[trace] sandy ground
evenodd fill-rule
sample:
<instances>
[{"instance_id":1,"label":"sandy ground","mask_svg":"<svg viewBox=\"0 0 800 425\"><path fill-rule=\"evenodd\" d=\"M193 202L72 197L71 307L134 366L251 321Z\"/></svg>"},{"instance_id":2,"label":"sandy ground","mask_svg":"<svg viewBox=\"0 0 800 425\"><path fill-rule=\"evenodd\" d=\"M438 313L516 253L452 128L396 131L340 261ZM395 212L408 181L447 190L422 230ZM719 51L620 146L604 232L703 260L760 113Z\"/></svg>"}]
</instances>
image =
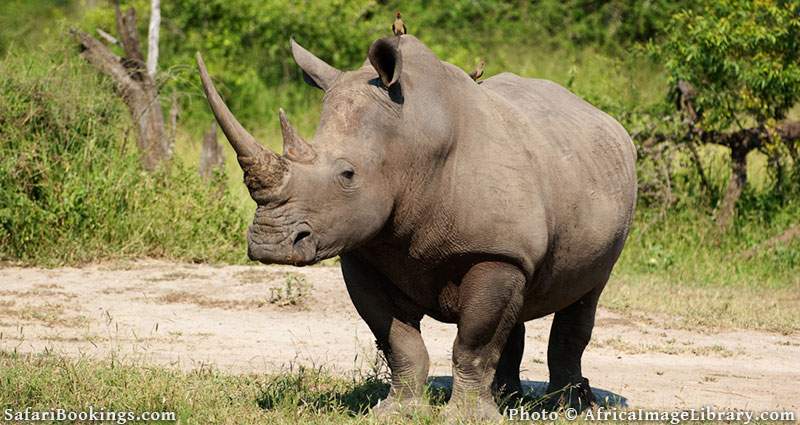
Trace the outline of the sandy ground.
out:
<instances>
[{"instance_id":1,"label":"sandy ground","mask_svg":"<svg viewBox=\"0 0 800 425\"><path fill-rule=\"evenodd\" d=\"M148 261L125 264L52 269L0 267L0 350L38 353L48 350L71 356L85 355L105 359L112 353L133 360L188 369L209 366L236 373L276 372L294 365L316 365L343 374L369 367L376 355L372 336L350 303L337 267L226 266L221 267ZM660 325L658 320L643 322L600 309L592 342L584 357L584 373L600 396L619 397L624 406L668 409L708 406L754 410L781 409L800 410L800 336L748 331L677 330ZM540 388L547 379L546 347L550 318L528 322L523 376L533 388ZM423 334L432 360L431 376L450 376L450 353L456 329L428 318L423 320ZM302 306L269 303L271 288L283 288L288 280L310 284Z\"/></svg>"}]
</instances>

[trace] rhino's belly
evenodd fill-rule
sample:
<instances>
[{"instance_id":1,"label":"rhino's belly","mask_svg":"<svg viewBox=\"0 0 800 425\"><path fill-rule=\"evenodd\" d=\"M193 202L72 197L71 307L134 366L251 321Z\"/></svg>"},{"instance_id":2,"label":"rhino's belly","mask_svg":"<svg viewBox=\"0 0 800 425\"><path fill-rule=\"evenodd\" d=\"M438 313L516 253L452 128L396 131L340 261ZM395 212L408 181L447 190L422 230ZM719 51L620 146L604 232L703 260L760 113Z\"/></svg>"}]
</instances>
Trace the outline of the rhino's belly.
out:
<instances>
[{"instance_id":1,"label":"rhino's belly","mask_svg":"<svg viewBox=\"0 0 800 425\"><path fill-rule=\"evenodd\" d=\"M597 221L602 214L594 213L592 224L595 233L577 226L560 235L561 243L545 253L547 242L508 244L513 240L518 242L537 239L523 237L506 239L503 248L514 247L505 252L493 244L473 252L460 252L430 261L423 258L411 258L405 251L375 245L363 255L420 311L437 320L448 323L458 323L459 288L462 278L472 265L485 261L497 261L498 257L504 257L517 264L528 278L521 320L526 321L545 316L569 306L596 287L605 283L622 249L627 233L627 219L609 215L609 221L602 225ZM524 263L517 258L528 258L533 265L530 270L525 270ZM538 233L539 226L527 227L529 232ZM522 231L514 234L518 237L526 232ZM510 254L519 251L517 255Z\"/></svg>"},{"instance_id":2,"label":"rhino's belly","mask_svg":"<svg viewBox=\"0 0 800 425\"><path fill-rule=\"evenodd\" d=\"M622 250L628 232L624 232L609 240L602 252L596 252L595 257L584 257L573 255L574 248L553 252L543 261L526 288L525 300L522 311L523 321L531 320L551 314L566 308L597 287L605 285L616 262Z\"/></svg>"}]
</instances>

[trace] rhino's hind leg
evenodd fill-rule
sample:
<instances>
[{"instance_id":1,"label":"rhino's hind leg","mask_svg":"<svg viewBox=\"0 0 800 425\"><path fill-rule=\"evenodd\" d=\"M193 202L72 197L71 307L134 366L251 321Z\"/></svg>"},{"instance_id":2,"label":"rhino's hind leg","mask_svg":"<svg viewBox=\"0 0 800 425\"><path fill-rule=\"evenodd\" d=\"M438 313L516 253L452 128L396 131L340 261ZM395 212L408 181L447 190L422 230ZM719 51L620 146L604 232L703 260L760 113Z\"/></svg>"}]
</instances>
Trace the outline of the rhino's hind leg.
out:
<instances>
[{"instance_id":1,"label":"rhino's hind leg","mask_svg":"<svg viewBox=\"0 0 800 425\"><path fill-rule=\"evenodd\" d=\"M366 264L351 256L342 256L341 261L342 269L348 292L358 313L367 324L375 336L379 348L384 354L391 372L391 386L389 396L373 408L373 413L383 417L396 414L411 415L417 410L429 408L424 399L424 385L427 379L429 368L429 357L420 332L421 313L412 312L398 306L396 302L400 294L390 293L391 289L385 277Z\"/></svg>"},{"instance_id":2,"label":"rhino's hind leg","mask_svg":"<svg viewBox=\"0 0 800 425\"><path fill-rule=\"evenodd\" d=\"M509 334L504 348L500 357L492 386L492 390L496 398L500 400L506 399L512 397L519 397L523 394L520 377L520 367L523 356L525 340L525 327L524 323L518 323L513 328Z\"/></svg>"},{"instance_id":3,"label":"rhino's hind leg","mask_svg":"<svg viewBox=\"0 0 800 425\"><path fill-rule=\"evenodd\" d=\"M464 277L459 288L459 306L458 331L453 350L453 386L451 399L445 411L448 420L497 419L501 417L492 396L492 384L499 361L509 335L515 327L523 302L525 279L521 271L513 265L497 262L485 262L473 266Z\"/></svg>"},{"instance_id":4,"label":"rhino's hind leg","mask_svg":"<svg viewBox=\"0 0 800 425\"><path fill-rule=\"evenodd\" d=\"M588 407L596 402L587 379L582 376L581 365L582 355L590 340L594 324L595 314L599 297L604 285L601 285L571 305L555 314L550 333L548 349L548 367L550 375L550 381L546 392L551 395L547 404L551 408L556 408L560 405L583 409Z\"/></svg>"}]
</instances>

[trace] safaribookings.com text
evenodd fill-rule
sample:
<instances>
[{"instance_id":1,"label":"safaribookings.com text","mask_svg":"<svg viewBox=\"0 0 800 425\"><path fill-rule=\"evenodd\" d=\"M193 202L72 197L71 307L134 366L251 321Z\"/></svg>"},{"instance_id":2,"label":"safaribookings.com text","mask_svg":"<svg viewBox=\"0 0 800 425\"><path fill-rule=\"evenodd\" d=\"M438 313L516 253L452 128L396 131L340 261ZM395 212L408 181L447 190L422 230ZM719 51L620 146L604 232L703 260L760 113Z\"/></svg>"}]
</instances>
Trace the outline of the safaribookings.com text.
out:
<instances>
[{"instance_id":1,"label":"safaribookings.com text","mask_svg":"<svg viewBox=\"0 0 800 425\"><path fill-rule=\"evenodd\" d=\"M6 421L19 423L26 422L94 422L113 423L121 425L131 422L163 421L172 422L176 420L176 412L142 412L109 410L89 406L87 410L80 411L57 408L46 410L38 410L28 407L19 409L5 408L0 417L0 424Z\"/></svg>"}]
</instances>

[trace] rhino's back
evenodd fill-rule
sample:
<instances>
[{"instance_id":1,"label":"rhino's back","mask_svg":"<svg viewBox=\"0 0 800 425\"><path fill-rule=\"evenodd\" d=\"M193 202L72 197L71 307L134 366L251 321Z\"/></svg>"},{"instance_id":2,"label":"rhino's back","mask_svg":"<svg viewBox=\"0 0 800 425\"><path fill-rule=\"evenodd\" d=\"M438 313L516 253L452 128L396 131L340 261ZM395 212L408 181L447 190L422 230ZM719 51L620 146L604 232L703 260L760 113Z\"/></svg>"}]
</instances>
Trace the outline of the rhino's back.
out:
<instances>
[{"instance_id":1,"label":"rhino's back","mask_svg":"<svg viewBox=\"0 0 800 425\"><path fill-rule=\"evenodd\" d=\"M557 155L570 160L562 164L573 169L579 162L595 183L610 183L635 184L635 173L634 166L636 155L635 148L627 132L616 120L563 87L548 80L523 78L511 73L503 73L486 80L481 86L496 102L493 107L501 109L500 113L509 113L505 109L510 108L516 119L527 125L519 126L524 131L535 133L537 137L523 137L516 141L537 149L540 155ZM606 173L607 179L593 173Z\"/></svg>"}]
</instances>

